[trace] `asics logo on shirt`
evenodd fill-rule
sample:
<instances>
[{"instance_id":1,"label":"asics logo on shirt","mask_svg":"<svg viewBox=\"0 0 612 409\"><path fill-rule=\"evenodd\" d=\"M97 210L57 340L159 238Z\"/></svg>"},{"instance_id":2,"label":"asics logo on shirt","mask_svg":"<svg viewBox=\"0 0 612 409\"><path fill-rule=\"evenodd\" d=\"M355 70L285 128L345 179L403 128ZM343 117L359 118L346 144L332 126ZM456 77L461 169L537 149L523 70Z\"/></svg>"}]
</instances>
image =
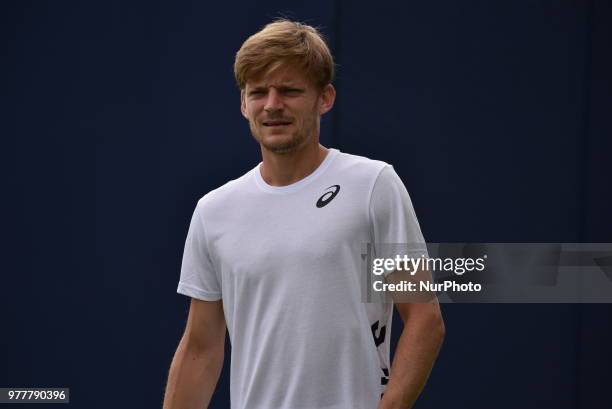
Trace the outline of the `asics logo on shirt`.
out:
<instances>
[{"instance_id":1,"label":"asics logo on shirt","mask_svg":"<svg viewBox=\"0 0 612 409\"><path fill-rule=\"evenodd\" d=\"M340 186L338 185L333 185L327 188L326 187L326 192L320 197L316 203L316 208L321 208L325 206L333 200L340 190Z\"/></svg>"}]
</instances>

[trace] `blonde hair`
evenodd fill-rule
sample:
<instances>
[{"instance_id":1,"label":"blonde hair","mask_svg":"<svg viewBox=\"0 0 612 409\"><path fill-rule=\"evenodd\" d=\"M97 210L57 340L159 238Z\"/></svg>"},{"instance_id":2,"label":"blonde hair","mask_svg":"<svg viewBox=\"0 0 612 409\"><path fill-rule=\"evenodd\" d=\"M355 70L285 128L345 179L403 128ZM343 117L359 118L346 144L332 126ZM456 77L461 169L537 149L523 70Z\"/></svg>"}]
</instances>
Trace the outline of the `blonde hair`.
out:
<instances>
[{"instance_id":1,"label":"blonde hair","mask_svg":"<svg viewBox=\"0 0 612 409\"><path fill-rule=\"evenodd\" d=\"M267 25L260 31L249 37L243 44L236 54L234 66L234 75L239 88L243 91L248 80L260 75L271 72L286 64L295 64L303 70L307 78L321 89L333 81L334 73L334 64L332 55L321 34L316 28L305 24L284 19L279 19Z\"/></svg>"}]
</instances>

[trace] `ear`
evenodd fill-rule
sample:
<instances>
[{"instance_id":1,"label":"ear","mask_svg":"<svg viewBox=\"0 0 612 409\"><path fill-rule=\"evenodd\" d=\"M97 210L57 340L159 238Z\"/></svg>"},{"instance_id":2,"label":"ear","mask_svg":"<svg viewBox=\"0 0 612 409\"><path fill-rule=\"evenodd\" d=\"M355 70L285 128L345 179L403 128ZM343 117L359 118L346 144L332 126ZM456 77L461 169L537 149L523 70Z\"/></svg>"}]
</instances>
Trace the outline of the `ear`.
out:
<instances>
[{"instance_id":1,"label":"ear","mask_svg":"<svg viewBox=\"0 0 612 409\"><path fill-rule=\"evenodd\" d=\"M335 89L332 84L327 84L323 89L319 97L319 114L322 115L331 110L335 101L336 93Z\"/></svg>"},{"instance_id":2,"label":"ear","mask_svg":"<svg viewBox=\"0 0 612 409\"><path fill-rule=\"evenodd\" d=\"M242 89L241 92L240 97L241 101L240 106L242 115L248 120L249 119L247 114L246 107L246 102L245 89Z\"/></svg>"}]
</instances>

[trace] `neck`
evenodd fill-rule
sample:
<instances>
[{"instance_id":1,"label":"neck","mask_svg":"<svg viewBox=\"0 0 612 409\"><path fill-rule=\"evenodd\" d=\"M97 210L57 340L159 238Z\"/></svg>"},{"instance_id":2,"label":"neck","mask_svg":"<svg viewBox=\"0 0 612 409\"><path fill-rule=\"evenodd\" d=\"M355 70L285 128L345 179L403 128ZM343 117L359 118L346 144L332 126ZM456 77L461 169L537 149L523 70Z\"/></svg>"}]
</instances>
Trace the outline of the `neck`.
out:
<instances>
[{"instance_id":1,"label":"neck","mask_svg":"<svg viewBox=\"0 0 612 409\"><path fill-rule=\"evenodd\" d=\"M327 155L328 149L317 143L315 144L309 144L295 151L281 154L272 152L262 147L262 154L263 162L260 169L263 180L271 186L286 186L295 183L313 173L323 161Z\"/></svg>"}]
</instances>

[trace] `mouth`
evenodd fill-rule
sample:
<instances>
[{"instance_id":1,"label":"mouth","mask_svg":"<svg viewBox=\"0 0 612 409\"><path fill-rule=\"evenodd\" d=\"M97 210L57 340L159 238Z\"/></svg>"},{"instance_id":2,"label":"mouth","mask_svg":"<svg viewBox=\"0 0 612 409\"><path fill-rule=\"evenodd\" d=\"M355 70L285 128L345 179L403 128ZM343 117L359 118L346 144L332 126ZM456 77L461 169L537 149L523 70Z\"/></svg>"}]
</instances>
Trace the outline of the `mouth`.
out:
<instances>
[{"instance_id":1,"label":"mouth","mask_svg":"<svg viewBox=\"0 0 612 409\"><path fill-rule=\"evenodd\" d=\"M286 126L291 124L291 122L289 121L273 120L275 121L264 121L263 124L264 126L269 127L275 128L276 127L281 127Z\"/></svg>"}]
</instances>

